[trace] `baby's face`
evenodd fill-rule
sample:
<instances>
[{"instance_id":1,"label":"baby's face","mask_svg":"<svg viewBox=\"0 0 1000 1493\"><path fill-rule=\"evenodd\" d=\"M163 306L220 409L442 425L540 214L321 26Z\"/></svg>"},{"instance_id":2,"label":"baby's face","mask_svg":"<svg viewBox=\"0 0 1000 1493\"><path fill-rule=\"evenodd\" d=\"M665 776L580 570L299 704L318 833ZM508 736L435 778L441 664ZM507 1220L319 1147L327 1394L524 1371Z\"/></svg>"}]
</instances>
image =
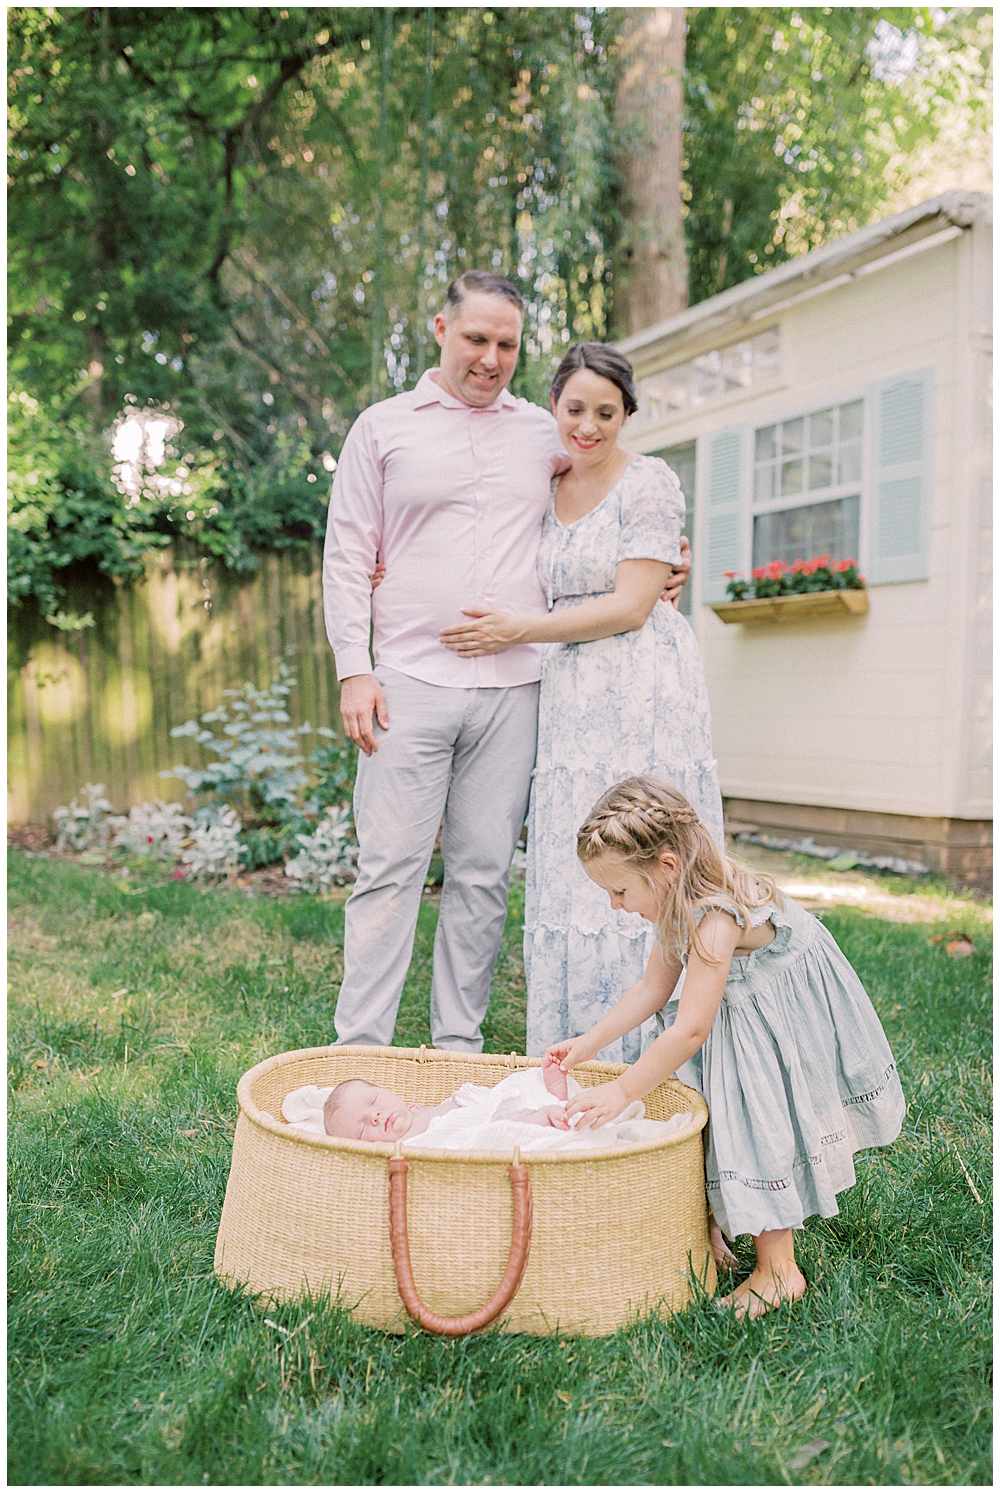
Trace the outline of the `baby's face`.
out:
<instances>
[{"instance_id":1,"label":"baby's face","mask_svg":"<svg viewBox=\"0 0 1000 1493\"><path fill-rule=\"evenodd\" d=\"M406 1134L413 1124L413 1115L402 1098L388 1089L358 1084L351 1087L327 1121L327 1133L342 1138L379 1142L394 1142Z\"/></svg>"}]
</instances>

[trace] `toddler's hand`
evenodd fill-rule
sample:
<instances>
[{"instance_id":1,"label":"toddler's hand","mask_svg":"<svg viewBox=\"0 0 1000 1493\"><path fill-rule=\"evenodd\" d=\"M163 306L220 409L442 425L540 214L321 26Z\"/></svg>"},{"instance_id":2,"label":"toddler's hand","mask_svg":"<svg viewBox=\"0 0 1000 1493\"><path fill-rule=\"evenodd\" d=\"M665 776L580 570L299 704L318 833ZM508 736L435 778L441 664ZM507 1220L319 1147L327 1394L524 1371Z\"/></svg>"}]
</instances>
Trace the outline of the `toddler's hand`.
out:
<instances>
[{"instance_id":1,"label":"toddler's hand","mask_svg":"<svg viewBox=\"0 0 1000 1493\"><path fill-rule=\"evenodd\" d=\"M595 1050L589 1041L587 1036L583 1035L554 1044L547 1049L543 1059L543 1078L546 1071L546 1064L558 1064L564 1073L577 1064L592 1059Z\"/></svg>"},{"instance_id":2,"label":"toddler's hand","mask_svg":"<svg viewBox=\"0 0 1000 1493\"><path fill-rule=\"evenodd\" d=\"M584 1090L567 1105L566 1114L569 1120L575 1115L582 1116L576 1129L599 1128L617 1117L630 1103L617 1080Z\"/></svg>"}]
</instances>

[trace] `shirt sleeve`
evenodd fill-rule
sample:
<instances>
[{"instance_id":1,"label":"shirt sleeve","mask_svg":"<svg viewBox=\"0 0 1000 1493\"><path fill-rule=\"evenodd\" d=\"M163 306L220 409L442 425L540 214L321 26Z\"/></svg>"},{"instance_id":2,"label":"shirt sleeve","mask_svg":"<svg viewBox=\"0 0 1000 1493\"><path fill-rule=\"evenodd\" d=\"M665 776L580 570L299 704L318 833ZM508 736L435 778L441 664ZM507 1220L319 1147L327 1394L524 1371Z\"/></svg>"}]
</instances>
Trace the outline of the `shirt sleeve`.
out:
<instances>
[{"instance_id":1,"label":"shirt sleeve","mask_svg":"<svg viewBox=\"0 0 1000 1493\"><path fill-rule=\"evenodd\" d=\"M677 477L669 466L658 458L640 457L627 472L622 485L621 504L621 528L617 562L630 559L647 559L680 564L680 539L685 517L685 502Z\"/></svg>"},{"instance_id":2,"label":"shirt sleeve","mask_svg":"<svg viewBox=\"0 0 1000 1493\"><path fill-rule=\"evenodd\" d=\"M328 638L335 655L338 679L373 671L369 645L371 618L371 581L382 532L383 506L383 475L371 422L362 413L345 440L331 492L323 564L324 613Z\"/></svg>"}]
</instances>

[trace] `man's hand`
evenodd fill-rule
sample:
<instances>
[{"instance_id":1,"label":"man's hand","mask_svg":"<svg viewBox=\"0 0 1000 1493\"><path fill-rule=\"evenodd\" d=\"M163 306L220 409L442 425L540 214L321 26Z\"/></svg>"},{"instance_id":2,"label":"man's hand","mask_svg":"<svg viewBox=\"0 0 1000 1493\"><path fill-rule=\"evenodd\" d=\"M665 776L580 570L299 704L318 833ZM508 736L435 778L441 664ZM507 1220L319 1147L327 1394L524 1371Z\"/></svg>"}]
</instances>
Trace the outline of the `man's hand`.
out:
<instances>
[{"instance_id":1,"label":"man's hand","mask_svg":"<svg viewBox=\"0 0 1000 1493\"><path fill-rule=\"evenodd\" d=\"M687 536L682 535L680 540L681 560L675 568L661 595L661 600L672 604L676 609L679 605L680 595L683 587L689 579L692 566L692 553Z\"/></svg>"},{"instance_id":2,"label":"man's hand","mask_svg":"<svg viewBox=\"0 0 1000 1493\"><path fill-rule=\"evenodd\" d=\"M389 729L389 720L385 693L374 674L361 674L341 680L340 709L346 736L367 756L378 750L373 731L373 713L383 731Z\"/></svg>"},{"instance_id":3,"label":"man's hand","mask_svg":"<svg viewBox=\"0 0 1000 1493\"><path fill-rule=\"evenodd\" d=\"M613 1120L628 1106L629 1101L617 1079L585 1090L569 1102L566 1109L567 1118L579 1114L581 1118L576 1128L580 1130L588 1128L596 1129Z\"/></svg>"}]
</instances>

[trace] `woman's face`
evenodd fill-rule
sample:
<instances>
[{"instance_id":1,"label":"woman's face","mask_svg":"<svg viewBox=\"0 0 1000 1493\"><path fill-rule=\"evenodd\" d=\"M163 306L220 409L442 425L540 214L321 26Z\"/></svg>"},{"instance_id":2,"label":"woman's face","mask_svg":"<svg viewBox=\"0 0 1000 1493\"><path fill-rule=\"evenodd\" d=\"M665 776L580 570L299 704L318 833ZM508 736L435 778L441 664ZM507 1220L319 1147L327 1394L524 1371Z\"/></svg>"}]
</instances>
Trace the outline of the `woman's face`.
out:
<instances>
[{"instance_id":1,"label":"woman's face","mask_svg":"<svg viewBox=\"0 0 1000 1493\"><path fill-rule=\"evenodd\" d=\"M621 391L614 382L586 368L573 372L564 386L557 403L553 400L553 409L561 440L574 459L574 464L597 465L616 447L618 434L627 419Z\"/></svg>"}]
</instances>

